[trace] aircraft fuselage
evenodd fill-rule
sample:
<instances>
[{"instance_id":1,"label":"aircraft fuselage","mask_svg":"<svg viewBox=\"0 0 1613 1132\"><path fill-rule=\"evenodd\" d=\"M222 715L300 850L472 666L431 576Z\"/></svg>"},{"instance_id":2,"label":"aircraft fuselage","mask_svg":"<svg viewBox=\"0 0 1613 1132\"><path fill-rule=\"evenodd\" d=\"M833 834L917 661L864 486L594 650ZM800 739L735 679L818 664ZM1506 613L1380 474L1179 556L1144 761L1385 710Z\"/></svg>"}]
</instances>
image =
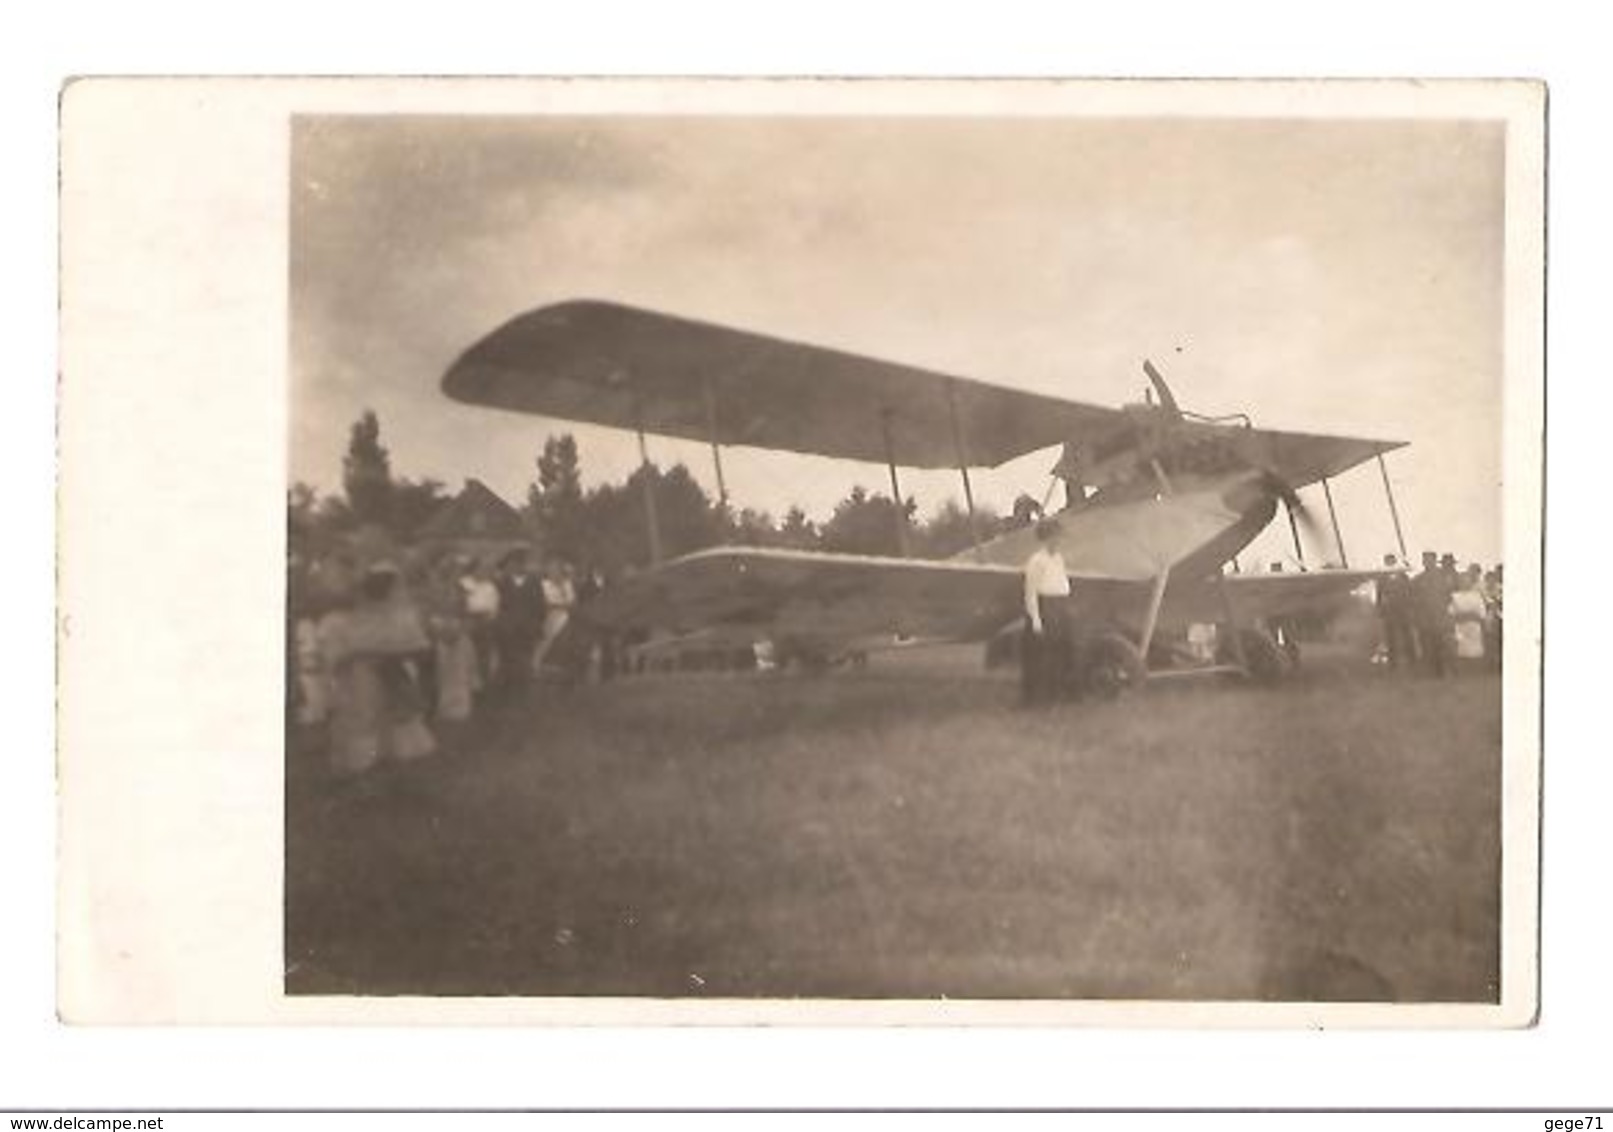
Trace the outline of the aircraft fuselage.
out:
<instances>
[{"instance_id":1,"label":"aircraft fuselage","mask_svg":"<svg viewBox=\"0 0 1613 1132\"><path fill-rule=\"evenodd\" d=\"M1258 535L1275 515L1276 500L1258 471L1246 470L1235 473L1194 477L1173 483L1171 492L1144 494L1119 502L1094 501L1061 511L1050 517L1060 526L1060 549L1072 576L1097 576L1122 581L1150 582L1167 568L1174 577L1199 578L1211 575ZM1033 528L1023 528L995 538L955 557L955 561L979 561L1020 567L1037 547Z\"/></svg>"}]
</instances>

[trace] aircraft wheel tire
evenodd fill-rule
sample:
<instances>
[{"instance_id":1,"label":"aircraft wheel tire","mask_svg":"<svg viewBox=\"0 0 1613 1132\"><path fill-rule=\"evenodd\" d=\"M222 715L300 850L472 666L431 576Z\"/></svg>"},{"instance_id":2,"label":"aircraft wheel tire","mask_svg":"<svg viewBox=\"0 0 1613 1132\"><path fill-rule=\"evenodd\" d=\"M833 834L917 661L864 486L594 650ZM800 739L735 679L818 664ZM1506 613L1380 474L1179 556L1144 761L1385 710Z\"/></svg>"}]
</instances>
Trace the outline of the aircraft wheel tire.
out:
<instances>
[{"instance_id":1,"label":"aircraft wheel tire","mask_svg":"<svg viewBox=\"0 0 1613 1132\"><path fill-rule=\"evenodd\" d=\"M1094 641L1088 655L1085 674L1086 685L1094 695L1102 699L1112 700L1143 685L1147 678L1147 666L1139 650L1129 639L1117 633L1108 633Z\"/></svg>"},{"instance_id":2,"label":"aircraft wheel tire","mask_svg":"<svg viewBox=\"0 0 1613 1132\"><path fill-rule=\"evenodd\" d=\"M831 662L829 657L815 650L801 650L795 654L794 659L801 672L810 677L822 677L827 675L831 668Z\"/></svg>"},{"instance_id":3,"label":"aircraft wheel tire","mask_svg":"<svg viewBox=\"0 0 1613 1132\"><path fill-rule=\"evenodd\" d=\"M1287 653L1269 633L1259 629L1246 628L1240 631L1240 639L1250 678L1258 684L1274 684L1280 681L1290 672L1293 665Z\"/></svg>"}]
</instances>

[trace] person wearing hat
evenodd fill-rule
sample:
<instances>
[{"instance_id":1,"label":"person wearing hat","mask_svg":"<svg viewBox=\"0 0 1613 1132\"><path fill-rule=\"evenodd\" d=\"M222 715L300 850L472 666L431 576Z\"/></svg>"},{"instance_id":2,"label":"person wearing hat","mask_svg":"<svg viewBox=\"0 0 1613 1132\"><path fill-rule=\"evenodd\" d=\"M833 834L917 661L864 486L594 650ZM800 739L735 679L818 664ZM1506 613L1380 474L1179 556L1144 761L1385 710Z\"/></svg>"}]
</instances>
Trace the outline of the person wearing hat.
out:
<instances>
[{"instance_id":1,"label":"person wearing hat","mask_svg":"<svg viewBox=\"0 0 1613 1132\"><path fill-rule=\"evenodd\" d=\"M336 777L354 778L384 760L411 760L433 753L436 741L424 723L418 677L420 659L431 648L417 610L402 591L400 570L390 561L380 561L365 570L350 601L321 626L322 644L331 678L329 729L331 767Z\"/></svg>"},{"instance_id":2,"label":"person wearing hat","mask_svg":"<svg viewBox=\"0 0 1613 1132\"><path fill-rule=\"evenodd\" d=\"M1388 572L1377 581L1376 592L1378 612L1382 621L1384 646L1390 668L1398 671L1414 667L1416 656L1416 634L1414 619L1412 581L1402 569L1396 555L1384 554L1383 569Z\"/></svg>"},{"instance_id":3,"label":"person wearing hat","mask_svg":"<svg viewBox=\"0 0 1613 1132\"><path fill-rule=\"evenodd\" d=\"M1500 669L1503 645L1503 566L1499 564L1483 576L1483 593L1487 611L1486 625L1487 633L1484 643L1486 657L1491 667Z\"/></svg>"},{"instance_id":4,"label":"person wearing hat","mask_svg":"<svg viewBox=\"0 0 1613 1132\"><path fill-rule=\"evenodd\" d=\"M1024 570L1024 603L1026 622L1021 664L1023 702L1028 706L1044 704L1055 700L1068 683L1070 655L1072 645L1067 602L1071 589L1067 568L1060 549L1061 527L1055 519L1044 518L1036 524L1037 549L1028 558Z\"/></svg>"},{"instance_id":5,"label":"person wearing hat","mask_svg":"<svg viewBox=\"0 0 1613 1132\"><path fill-rule=\"evenodd\" d=\"M496 626L500 686L507 692L514 693L531 681L533 654L545 620L546 604L541 579L531 568L528 551L518 547L502 559L503 572L498 584L499 599Z\"/></svg>"},{"instance_id":6,"label":"person wearing hat","mask_svg":"<svg viewBox=\"0 0 1613 1132\"><path fill-rule=\"evenodd\" d=\"M1443 677L1452 671L1452 621L1449 607L1453 588L1451 576L1441 565L1435 552L1426 550L1422 556L1422 571L1412 580L1418 647L1430 674Z\"/></svg>"}]
</instances>

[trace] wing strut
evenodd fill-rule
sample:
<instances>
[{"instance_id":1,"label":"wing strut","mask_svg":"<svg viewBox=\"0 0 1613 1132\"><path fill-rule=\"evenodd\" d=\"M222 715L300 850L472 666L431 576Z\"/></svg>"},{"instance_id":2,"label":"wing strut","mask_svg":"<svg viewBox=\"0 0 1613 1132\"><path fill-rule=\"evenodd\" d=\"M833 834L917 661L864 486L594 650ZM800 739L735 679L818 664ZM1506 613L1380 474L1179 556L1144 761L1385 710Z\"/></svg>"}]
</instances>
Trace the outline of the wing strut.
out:
<instances>
[{"instance_id":1,"label":"wing strut","mask_svg":"<svg viewBox=\"0 0 1613 1132\"><path fill-rule=\"evenodd\" d=\"M1249 665L1242 638L1241 627L1227 585L1225 573L1218 570L1216 579L1218 594L1226 620L1230 649L1237 664L1246 676L1249 674Z\"/></svg>"},{"instance_id":2,"label":"wing strut","mask_svg":"<svg viewBox=\"0 0 1613 1132\"><path fill-rule=\"evenodd\" d=\"M1332 529L1339 553L1341 566L1345 569L1349 568L1347 552L1337 517L1331 492L1328 477L1323 477L1322 482Z\"/></svg>"},{"instance_id":3,"label":"wing strut","mask_svg":"<svg viewBox=\"0 0 1613 1132\"><path fill-rule=\"evenodd\" d=\"M1139 651L1146 665L1162 602L1170 574L1170 568L1167 564L1161 570L1154 582L1151 592L1139 643Z\"/></svg>"},{"instance_id":4,"label":"wing strut","mask_svg":"<svg viewBox=\"0 0 1613 1132\"><path fill-rule=\"evenodd\" d=\"M964 445L963 436L957 412L956 393L956 381L948 378L947 385L948 407L958 468L961 474L970 527L971 538L977 558L981 558L979 530Z\"/></svg>"},{"instance_id":5,"label":"wing strut","mask_svg":"<svg viewBox=\"0 0 1613 1132\"><path fill-rule=\"evenodd\" d=\"M881 408L880 417L882 438L890 479L894 509L894 520L900 557L910 557L905 508L899 482L894 452L891 425L893 412L889 407Z\"/></svg>"},{"instance_id":6,"label":"wing strut","mask_svg":"<svg viewBox=\"0 0 1613 1132\"><path fill-rule=\"evenodd\" d=\"M661 534L655 497L654 469L649 457L645 433L642 421L642 407L635 396L634 404L636 433L640 452L644 503L651 565L659 564L662 560Z\"/></svg>"},{"instance_id":7,"label":"wing strut","mask_svg":"<svg viewBox=\"0 0 1613 1132\"><path fill-rule=\"evenodd\" d=\"M725 481L719 441L717 399L709 373L704 376L703 385L704 400L709 440L713 458L720 505L726 507L729 499Z\"/></svg>"},{"instance_id":8,"label":"wing strut","mask_svg":"<svg viewBox=\"0 0 1613 1132\"><path fill-rule=\"evenodd\" d=\"M1386 466L1381 450L1376 456L1377 461L1389 506L1402 563L1409 565L1404 537L1390 479L1387 474Z\"/></svg>"},{"instance_id":9,"label":"wing strut","mask_svg":"<svg viewBox=\"0 0 1613 1132\"><path fill-rule=\"evenodd\" d=\"M1303 548L1298 529L1294 508L1285 497L1284 502L1296 557L1300 570L1304 572L1307 568Z\"/></svg>"}]
</instances>

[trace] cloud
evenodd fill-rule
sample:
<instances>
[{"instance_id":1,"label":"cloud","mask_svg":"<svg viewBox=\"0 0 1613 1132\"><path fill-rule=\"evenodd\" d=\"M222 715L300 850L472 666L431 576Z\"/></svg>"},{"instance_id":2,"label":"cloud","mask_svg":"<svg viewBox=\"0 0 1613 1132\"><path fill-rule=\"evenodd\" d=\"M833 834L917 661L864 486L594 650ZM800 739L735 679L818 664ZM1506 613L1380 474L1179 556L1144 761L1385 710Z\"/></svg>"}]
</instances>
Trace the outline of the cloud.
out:
<instances>
[{"instance_id":1,"label":"cloud","mask_svg":"<svg viewBox=\"0 0 1613 1132\"><path fill-rule=\"evenodd\" d=\"M333 487L349 422L366 405L379 411L399 469L451 480L474 474L518 496L548 424L448 404L436 387L443 369L471 342L523 309L571 297L606 297L1083 400L1111 403L1139 395L1143 356L1164 364L1184 402L1209 412L1246 411L1272 425L1413 439L1402 467L1409 512L1491 554L1498 544L1499 495L1473 489L1499 479L1501 135L1487 123L1007 119L300 118L293 133L292 293L293 475ZM831 501L869 471L736 454L730 481L739 500L780 512L799 494ZM586 468L619 476L636 458L631 439L582 429Z\"/></svg>"}]
</instances>

